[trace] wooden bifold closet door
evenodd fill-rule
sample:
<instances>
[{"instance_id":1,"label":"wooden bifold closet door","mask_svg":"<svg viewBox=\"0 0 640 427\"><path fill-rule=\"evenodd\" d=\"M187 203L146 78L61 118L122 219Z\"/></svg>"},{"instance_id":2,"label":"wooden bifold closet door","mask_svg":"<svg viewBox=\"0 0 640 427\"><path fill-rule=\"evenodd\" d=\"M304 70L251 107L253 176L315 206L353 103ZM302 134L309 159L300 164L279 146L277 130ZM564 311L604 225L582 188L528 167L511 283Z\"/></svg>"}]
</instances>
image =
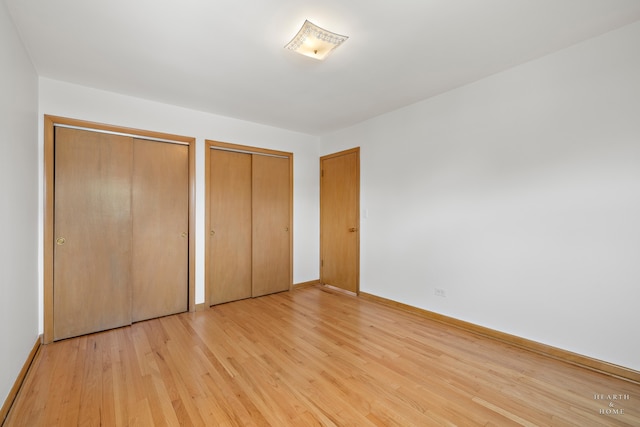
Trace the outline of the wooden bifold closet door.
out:
<instances>
[{"instance_id":1,"label":"wooden bifold closet door","mask_svg":"<svg viewBox=\"0 0 640 427\"><path fill-rule=\"evenodd\" d=\"M130 188L133 147L128 137L64 128L56 128L55 151L54 272L54 339L57 340L130 324L131 310L131 205Z\"/></svg>"},{"instance_id":2,"label":"wooden bifold closet door","mask_svg":"<svg viewBox=\"0 0 640 427\"><path fill-rule=\"evenodd\" d=\"M211 305L247 298L252 296L251 281L252 276L251 257L252 232L251 225L252 218L251 209L251 154L215 150L210 150L210 177L211 181L210 194L210 241L211 247L209 300Z\"/></svg>"},{"instance_id":3,"label":"wooden bifold closet door","mask_svg":"<svg viewBox=\"0 0 640 427\"><path fill-rule=\"evenodd\" d=\"M188 146L148 141L126 136L61 127L55 127L54 197L53 308L53 339L57 340L127 325L135 321L186 311L188 303Z\"/></svg>"},{"instance_id":4,"label":"wooden bifold closet door","mask_svg":"<svg viewBox=\"0 0 640 427\"><path fill-rule=\"evenodd\" d=\"M183 145L134 139L134 160L132 190L133 239L132 260L132 321L134 322L176 313L187 311L188 303L188 147Z\"/></svg>"},{"instance_id":5,"label":"wooden bifold closet door","mask_svg":"<svg viewBox=\"0 0 640 427\"><path fill-rule=\"evenodd\" d=\"M291 244L290 223L291 183L290 158L270 155L214 149L210 149L208 166L209 170L209 253L207 261L208 278L207 291L209 304L213 305L288 290L291 285Z\"/></svg>"},{"instance_id":6,"label":"wooden bifold closet door","mask_svg":"<svg viewBox=\"0 0 640 427\"><path fill-rule=\"evenodd\" d=\"M284 158L253 154L252 159L253 164L252 171L252 293L254 297L287 290L290 286L290 274L289 197L290 186L289 177L289 160Z\"/></svg>"}]
</instances>

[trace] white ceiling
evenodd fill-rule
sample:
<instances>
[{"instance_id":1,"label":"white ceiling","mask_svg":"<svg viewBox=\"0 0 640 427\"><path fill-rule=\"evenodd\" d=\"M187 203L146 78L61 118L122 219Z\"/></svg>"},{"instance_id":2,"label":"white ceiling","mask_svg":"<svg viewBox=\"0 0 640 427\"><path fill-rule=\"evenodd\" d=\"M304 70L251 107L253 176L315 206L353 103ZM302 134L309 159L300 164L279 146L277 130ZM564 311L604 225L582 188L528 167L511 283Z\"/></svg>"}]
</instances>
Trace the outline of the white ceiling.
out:
<instances>
[{"instance_id":1,"label":"white ceiling","mask_svg":"<svg viewBox=\"0 0 640 427\"><path fill-rule=\"evenodd\" d=\"M40 76L316 135L330 132L474 81L640 19L640 0L625 0L245 0L4 0ZM295 34L306 18L324 28L351 37L322 63L282 48Z\"/></svg>"}]
</instances>

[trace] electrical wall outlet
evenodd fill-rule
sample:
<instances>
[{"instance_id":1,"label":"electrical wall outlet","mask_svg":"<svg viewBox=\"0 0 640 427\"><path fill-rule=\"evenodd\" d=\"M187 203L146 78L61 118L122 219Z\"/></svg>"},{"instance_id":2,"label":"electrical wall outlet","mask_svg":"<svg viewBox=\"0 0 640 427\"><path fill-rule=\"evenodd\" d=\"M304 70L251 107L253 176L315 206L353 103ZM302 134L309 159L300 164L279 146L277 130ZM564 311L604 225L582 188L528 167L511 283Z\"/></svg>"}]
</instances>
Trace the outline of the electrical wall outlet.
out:
<instances>
[{"instance_id":1,"label":"electrical wall outlet","mask_svg":"<svg viewBox=\"0 0 640 427\"><path fill-rule=\"evenodd\" d=\"M436 288L435 287L434 294L437 296L442 297L446 297L445 291L444 289Z\"/></svg>"}]
</instances>

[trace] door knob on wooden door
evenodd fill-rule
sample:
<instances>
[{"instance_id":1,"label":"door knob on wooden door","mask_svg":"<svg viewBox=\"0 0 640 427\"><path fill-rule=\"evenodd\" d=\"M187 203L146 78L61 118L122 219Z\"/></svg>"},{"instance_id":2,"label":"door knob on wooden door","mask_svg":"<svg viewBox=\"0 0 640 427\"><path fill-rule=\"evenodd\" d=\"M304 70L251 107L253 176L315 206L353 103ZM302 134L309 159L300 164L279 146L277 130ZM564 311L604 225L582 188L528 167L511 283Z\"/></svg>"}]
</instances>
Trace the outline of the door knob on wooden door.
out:
<instances>
[{"instance_id":1,"label":"door knob on wooden door","mask_svg":"<svg viewBox=\"0 0 640 427\"><path fill-rule=\"evenodd\" d=\"M60 237L56 239L56 243L57 245L61 245L65 244L66 240L64 237Z\"/></svg>"},{"instance_id":2,"label":"door knob on wooden door","mask_svg":"<svg viewBox=\"0 0 640 427\"><path fill-rule=\"evenodd\" d=\"M357 227L351 227L350 229L349 227L349 232L356 232L358 230Z\"/></svg>"}]
</instances>

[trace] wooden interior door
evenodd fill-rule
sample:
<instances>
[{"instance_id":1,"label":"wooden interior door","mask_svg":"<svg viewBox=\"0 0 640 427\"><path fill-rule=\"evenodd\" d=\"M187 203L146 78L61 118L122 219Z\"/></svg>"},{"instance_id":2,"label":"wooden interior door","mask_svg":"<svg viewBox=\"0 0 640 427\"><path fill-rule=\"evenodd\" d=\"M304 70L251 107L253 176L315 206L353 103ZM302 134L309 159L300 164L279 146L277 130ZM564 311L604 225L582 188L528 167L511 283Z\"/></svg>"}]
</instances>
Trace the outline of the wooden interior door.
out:
<instances>
[{"instance_id":1,"label":"wooden interior door","mask_svg":"<svg viewBox=\"0 0 640 427\"><path fill-rule=\"evenodd\" d=\"M359 148L321 157L321 283L331 285L355 293L359 292Z\"/></svg>"},{"instance_id":2,"label":"wooden interior door","mask_svg":"<svg viewBox=\"0 0 640 427\"><path fill-rule=\"evenodd\" d=\"M208 286L209 304L212 305L252 297L252 217L251 174L252 154L210 149L210 204L209 255L209 275Z\"/></svg>"},{"instance_id":3,"label":"wooden interior door","mask_svg":"<svg viewBox=\"0 0 640 427\"><path fill-rule=\"evenodd\" d=\"M62 339L130 324L131 320L131 228L132 224L131 204L132 141L129 137L58 127L55 131L55 145L54 270L54 340Z\"/></svg>"},{"instance_id":4,"label":"wooden interior door","mask_svg":"<svg viewBox=\"0 0 640 427\"><path fill-rule=\"evenodd\" d=\"M188 311L188 223L189 193L188 146L177 144L134 139L132 194L133 229L132 274L132 318L133 322Z\"/></svg>"},{"instance_id":5,"label":"wooden interior door","mask_svg":"<svg viewBox=\"0 0 640 427\"><path fill-rule=\"evenodd\" d=\"M291 257L290 246L290 168L288 158L277 157L257 154L253 154L252 183L252 296L256 297L267 294L289 290L291 285L290 268Z\"/></svg>"}]
</instances>

